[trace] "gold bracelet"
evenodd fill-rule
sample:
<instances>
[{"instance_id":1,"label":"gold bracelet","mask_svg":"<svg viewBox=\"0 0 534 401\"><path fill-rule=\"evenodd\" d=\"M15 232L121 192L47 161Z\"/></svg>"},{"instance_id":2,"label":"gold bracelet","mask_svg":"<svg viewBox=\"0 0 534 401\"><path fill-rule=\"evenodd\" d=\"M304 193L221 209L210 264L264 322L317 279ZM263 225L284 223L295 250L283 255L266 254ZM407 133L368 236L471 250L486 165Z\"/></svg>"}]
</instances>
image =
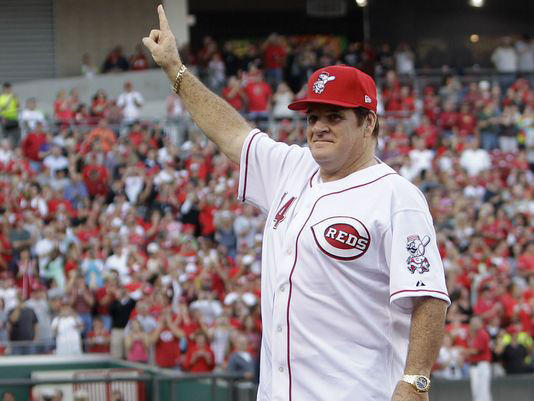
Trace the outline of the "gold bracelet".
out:
<instances>
[{"instance_id":1,"label":"gold bracelet","mask_svg":"<svg viewBox=\"0 0 534 401\"><path fill-rule=\"evenodd\" d=\"M174 93L178 94L181 83L185 74L187 70L186 66L183 63L177 73L175 80L171 88L172 89Z\"/></svg>"}]
</instances>

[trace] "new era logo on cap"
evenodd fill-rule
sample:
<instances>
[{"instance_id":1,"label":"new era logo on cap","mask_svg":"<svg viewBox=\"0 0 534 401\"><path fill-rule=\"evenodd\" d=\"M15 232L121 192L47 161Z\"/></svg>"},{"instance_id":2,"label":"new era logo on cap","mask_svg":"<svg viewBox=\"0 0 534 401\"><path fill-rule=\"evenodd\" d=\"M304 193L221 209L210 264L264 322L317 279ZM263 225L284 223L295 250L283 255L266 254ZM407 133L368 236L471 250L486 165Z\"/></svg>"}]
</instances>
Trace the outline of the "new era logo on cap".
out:
<instances>
[{"instance_id":1,"label":"new era logo on cap","mask_svg":"<svg viewBox=\"0 0 534 401\"><path fill-rule=\"evenodd\" d=\"M362 107L376 112L377 106L377 94L376 85L372 77L361 71L355 68L344 65L334 65L319 69L312 74L308 81L306 97L290 104L288 109L295 110L306 110L310 104L329 104L349 108L353 108Z\"/></svg>"}]
</instances>

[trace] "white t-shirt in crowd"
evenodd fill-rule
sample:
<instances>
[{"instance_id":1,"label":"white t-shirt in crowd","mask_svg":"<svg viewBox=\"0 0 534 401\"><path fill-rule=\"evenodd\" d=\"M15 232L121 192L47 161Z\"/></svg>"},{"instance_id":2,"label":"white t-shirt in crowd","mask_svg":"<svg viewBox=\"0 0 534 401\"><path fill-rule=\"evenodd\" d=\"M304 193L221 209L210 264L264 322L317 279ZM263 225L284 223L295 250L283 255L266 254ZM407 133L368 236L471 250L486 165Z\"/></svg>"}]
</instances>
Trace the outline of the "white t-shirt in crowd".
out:
<instances>
[{"instance_id":1,"label":"white t-shirt in crowd","mask_svg":"<svg viewBox=\"0 0 534 401\"><path fill-rule=\"evenodd\" d=\"M406 74L410 75L414 73L414 62L412 53L408 51L403 51L395 53L396 66L398 74Z\"/></svg>"},{"instance_id":2,"label":"white t-shirt in crowd","mask_svg":"<svg viewBox=\"0 0 534 401\"><path fill-rule=\"evenodd\" d=\"M125 122L132 122L138 119L140 114L140 110L144 102L142 95L136 91L132 91L130 92L125 92L119 95L117 102L118 106L123 109L123 116Z\"/></svg>"},{"instance_id":3,"label":"white t-shirt in crowd","mask_svg":"<svg viewBox=\"0 0 534 401\"><path fill-rule=\"evenodd\" d=\"M534 72L534 41L525 41L521 40L515 43L515 47L517 52L518 64L518 71L523 72Z\"/></svg>"},{"instance_id":4,"label":"white t-shirt in crowd","mask_svg":"<svg viewBox=\"0 0 534 401\"><path fill-rule=\"evenodd\" d=\"M50 256L55 247L55 245L53 241L47 238L42 238L35 244L34 251L38 258L39 264L42 268L47 265L50 260Z\"/></svg>"},{"instance_id":5,"label":"white t-shirt in crowd","mask_svg":"<svg viewBox=\"0 0 534 401\"><path fill-rule=\"evenodd\" d=\"M82 353L81 344L81 334L79 328L78 328L82 323L78 316L57 316L52 321L52 328L56 333L56 355L78 355Z\"/></svg>"},{"instance_id":6,"label":"white t-shirt in crowd","mask_svg":"<svg viewBox=\"0 0 534 401\"><path fill-rule=\"evenodd\" d=\"M416 176L420 174L424 170L430 170L432 167L432 161L434 156L434 152L430 150L426 149L422 150L414 149L409 152L409 156L411 161L412 168Z\"/></svg>"},{"instance_id":7,"label":"white t-shirt in crowd","mask_svg":"<svg viewBox=\"0 0 534 401\"><path fill-rule=\"evenodd\" d=\"M110 255L106 260L105 265L105 270L116 270L121 278L121 281L125 277L129 275L129 269L127 264L128 256L127 252L123 251L120 256L115 254Z\"/></svg>"},{"instance_id":8,"label":"white t-shirt in crowd","mask_svg":"<svg viewBox=\"0 0 534 401\"><path fill-rule=\"evenodd\" d=\"M50 175L55 175L56 171L68 168L68 160L65 156L59 155L61 156L47 155L43 161L43 163L50 171Z\"/></svg>"},{"instance_id":9,"label":"white t-shirt in crowd","mask_svg":"<svg viewBox=\"0 0 534 401\"><path fill-rule=\"evenodd\" d=\"M6 149L0 148L0 163L6 165L10 162L14 155L13 151L9 149Z\"/></svg>"},{"instance_id":10,"label":"white t-shirt in crowd","mask_svg":"<svg viewBox=\"0 0 534 401\"><path fill-rule=\"evenodd\" d=\"M466 149L462 154L460 158L460 165L467 171L468 175L472 176L476 176L481 172L490 168L491 166L491 160L489 155L487 151L483 149Z\"/></svg>"},{"instance_id":11,"label":"white t-shirt in crowd","mask_svg":"<svg viewBox=\"0 0 534 401\"><path fill-rule=\"evenodd\" d=\"M273 111L273 116L276 118L290 118L294 116L295 112L289 109L288 106L293 100L293 95L289 92L284 93L275 93L273 96L273 104L274 102Z\"/></svg>"},{"instance_id":12,"label":"white t-shirt in crowd","mask_svg":"<svg viewBox=\"0 0 534 401\"><path fill-rule=\"evenodd\" d=\"M25 133L27 128L30 131L35 129L38 122L41 122L44 126L46 122L45 117L43 112L39 110L33 110L25 109L20 112L19 117L19 122Z\"/></svg>"},{"instance_id":13,"label":"white t-shirt in crowd","mask_svg":"<svg viewBox=\"0 0 534 401\"><path fill-rule=\"evenodd\" d=\"M491 59L495 66L498 72L508 73L512 73L517 71L517 55L515 49L512 47L499 47L494 50Z\"/></svg>"},{"instance_id":14,"label":"white t-shirt in crowd","mask_svg":"<svg viewBox=\"0 0 534 401\"><path fill-rule=\"evenodd\" d=\"M17 297L17 292L16 288L12 287L13 288L0 288L0 296L4 301L4 309L5 311L9 311L17 306L18 302Z\"/></svg>"}]
</instances>

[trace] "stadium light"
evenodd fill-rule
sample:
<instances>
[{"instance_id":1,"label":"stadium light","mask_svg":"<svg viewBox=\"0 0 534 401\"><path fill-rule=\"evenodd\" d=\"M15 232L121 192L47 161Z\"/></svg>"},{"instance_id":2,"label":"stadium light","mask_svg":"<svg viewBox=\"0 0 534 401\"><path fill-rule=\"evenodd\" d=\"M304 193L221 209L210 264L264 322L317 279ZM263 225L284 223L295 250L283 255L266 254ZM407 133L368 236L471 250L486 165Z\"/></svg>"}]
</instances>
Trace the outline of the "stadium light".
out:
<instances>
[{"instance_id":1,"label":"stadium light","mask_svg":"<svg viewBox=\"0 0 534 401\"><path fill-rule=\"evenodd\" d=\"M469 3L471 6L479 8L484 6L484 0L469 0Z\"/></svg>"},{"instance_id":2,"label":"stadium light","mask_svg":"<svg viewBox=\"0 0 534 401\"><path fill-rule=\"evenodd\" d=\"M470 39L471 43L478 43L480 39L480 38L478 34L472 34L471 36L470 34Z\"/></svg>"},{"instance_id":3,"label":"stadium light","mask_svg":"<svg viewBox=\"0 0 534 401\"><path fill-rule=\"evenodd\" d=\"M366 0L355 0L356 4L360 7L366 7L368 3L368 1Z\"/></svg>"}]
</instances>

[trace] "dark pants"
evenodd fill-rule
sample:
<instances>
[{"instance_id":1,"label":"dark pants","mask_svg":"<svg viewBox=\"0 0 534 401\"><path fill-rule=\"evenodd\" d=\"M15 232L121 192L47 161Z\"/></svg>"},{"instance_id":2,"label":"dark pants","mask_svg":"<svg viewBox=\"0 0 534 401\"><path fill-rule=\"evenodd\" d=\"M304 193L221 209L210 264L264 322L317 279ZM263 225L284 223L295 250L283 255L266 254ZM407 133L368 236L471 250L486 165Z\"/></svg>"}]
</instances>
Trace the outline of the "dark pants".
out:
<instances>
[{"instance_id":1,"label":"dark pants","mask_svg":"<svg viewBox=\"0 0 534 401\"><path fill-rule=\"evenodd\" d=\"M18 146L20 139L20 131L19 126L17 120L4 120L2 124L3 138L9 139L14 147Z\"/></svg>"},{"instance_id":2,"label":"dark pants","mask_svg":"<svg viewBox=\"0 0 534 401\"><path fill-rule=\"evenodd\" d=\"M14 345L12 342L11 347L11 355L30 355L35 354L35 345Z\"/></svg>"}]
</instances>

